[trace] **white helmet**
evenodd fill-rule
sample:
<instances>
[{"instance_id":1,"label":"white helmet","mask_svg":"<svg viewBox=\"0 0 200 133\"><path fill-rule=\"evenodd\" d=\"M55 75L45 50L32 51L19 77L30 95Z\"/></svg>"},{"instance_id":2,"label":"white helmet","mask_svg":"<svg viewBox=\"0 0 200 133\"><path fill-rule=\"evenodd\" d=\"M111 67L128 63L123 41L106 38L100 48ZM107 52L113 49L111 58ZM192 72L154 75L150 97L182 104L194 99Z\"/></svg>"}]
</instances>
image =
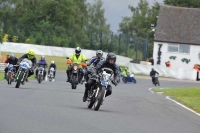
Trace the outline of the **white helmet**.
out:
<instances>
[{"instance_id":1,"label":"white helmet","mask_svg":"<svg viewBox=\"0 0 200 133\"><path fill-rule=\"evenodd\" d=\"M51 63L52 64L54 64L56 62L52 60Z\"/></svg>"}]
</instances>

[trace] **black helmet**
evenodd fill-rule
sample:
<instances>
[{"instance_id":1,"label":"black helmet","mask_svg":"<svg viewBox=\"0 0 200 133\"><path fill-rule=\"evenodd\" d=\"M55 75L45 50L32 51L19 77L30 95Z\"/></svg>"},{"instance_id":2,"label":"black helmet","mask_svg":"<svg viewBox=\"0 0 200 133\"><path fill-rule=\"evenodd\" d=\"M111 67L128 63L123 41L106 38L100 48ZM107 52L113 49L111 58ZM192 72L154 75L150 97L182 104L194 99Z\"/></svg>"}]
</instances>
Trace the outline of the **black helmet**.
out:
<instances>
[{"instance_id":1,"label":"black helmet","mask_svg":"<svg viewBox=\"0 0 200 133\"><path fill-rule=\"evenodd\" d=\"M154 71L154 68L152 68L152 71Z\"/></svg>"},{"instance_id":2,"label":"black helmet","mask_svg":"<svg viewBox=\"0 0 200 133\"><path fill-rule=\"evenodd\" d=\"M97 50L96 53L97 58L99 53L100 54L101 54L102 57L103 55L103 51L101 50Z\"/></svg>"},{"instance_id":3,"label":"black helmet","mask_svg":"<svg viewBox=\"0 0 200 133\"><path fill-rule=\"evenodd\" d=\"M79 47L78 46L75 50L76 55L80 55L81 51L81 48Z\"/></svg>"},{"instance_id":4,"label":"black helmet","mask_svg":"<svg viewBox=\"0 0 200 133\"><path fill-rule=\"evenodd\" d=\"M106 62L110 63L108 62L110 61L108 60L113 59L115 64L116 60L116 55L113 53L108 53L106 58Z\"/></svg>"}]
</instances>

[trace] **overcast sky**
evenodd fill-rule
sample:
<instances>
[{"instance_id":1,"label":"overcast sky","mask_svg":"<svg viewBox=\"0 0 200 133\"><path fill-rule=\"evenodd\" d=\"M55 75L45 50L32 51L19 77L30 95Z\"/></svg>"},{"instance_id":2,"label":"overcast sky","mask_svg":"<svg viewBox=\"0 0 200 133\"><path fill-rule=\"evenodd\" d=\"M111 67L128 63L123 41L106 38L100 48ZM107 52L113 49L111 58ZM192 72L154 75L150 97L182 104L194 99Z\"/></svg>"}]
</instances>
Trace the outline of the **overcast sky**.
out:
<instances>
[{"instance_id":1,"label":"overcast sky","mask_svg":"<svg viewBox=\"0 0 200 133\"><path fill-rule=\"evenodd\" d=\"M103 7L105 10L105 17L107 20L107 24L108 22L111 26L111 30L116 33L119 28L118 24L122 21L122 17L126 16L130 16L131 14L130 10L128 9L128 5L132 5L132 6L136 7L138 3L141 0L101 0L104 2ZM158 3L163 3L163 0L147 0L151 6L152 5L153 5L155 1L160 2ZM86 0L90 3L94 2L94 0Z\"/></svg>"}]
</instances>

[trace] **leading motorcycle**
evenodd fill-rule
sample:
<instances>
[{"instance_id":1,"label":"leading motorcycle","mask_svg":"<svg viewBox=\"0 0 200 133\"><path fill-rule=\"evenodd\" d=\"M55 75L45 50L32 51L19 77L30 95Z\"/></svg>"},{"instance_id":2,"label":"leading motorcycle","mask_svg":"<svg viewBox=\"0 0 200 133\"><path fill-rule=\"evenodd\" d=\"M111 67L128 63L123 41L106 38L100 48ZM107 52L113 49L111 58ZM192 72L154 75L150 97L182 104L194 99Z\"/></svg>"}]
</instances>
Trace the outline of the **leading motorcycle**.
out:
<instances>
[{"instance_id":1,"label":"leading motorcycle","mask_svg":"<svg viewBox=\"0 0 200 133\"><path fill-rule=\"evenodd\" d=\"M24 58L19 65L19 68L15 76L16 84L15 88L19 88L20 84L24 85L25 83L25 81L28 76L29 71L32 66L32 63L29 59L25 58Z\"/></svg>"},{"instance_id":2,"label":"leading motorcycle","mask_svg":"<svg viewBox=\"0 0 200 133\"><path fill-rule=\"evenodd\" d=\"M113 70L109 68L102 68L100 73L99 73L97 78L90 77L92 78L89 79L95 80L95 85L94 83L90 90L88 90L88 97L87 99L88 103L87 107L90 108L92 108L94 105L94 110L97 111L98 111L103 102L105 96L108 88L108 85L110 85L112 81L111 79L113 75Z\"/></svg>"}]
</instances>

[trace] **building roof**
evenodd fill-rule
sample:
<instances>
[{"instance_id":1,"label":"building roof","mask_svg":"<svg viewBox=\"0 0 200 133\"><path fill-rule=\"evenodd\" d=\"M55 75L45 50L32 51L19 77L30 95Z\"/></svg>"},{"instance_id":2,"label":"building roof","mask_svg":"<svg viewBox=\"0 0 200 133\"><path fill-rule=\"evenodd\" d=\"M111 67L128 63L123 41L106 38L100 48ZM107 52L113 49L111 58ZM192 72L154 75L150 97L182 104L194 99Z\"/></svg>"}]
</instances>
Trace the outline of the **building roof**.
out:
<instances>
[{"instance_id":1,"label":"building roof","mask_svg":"<svg viewBox=\"0 0 200 133\"><path fill-rule=\"evenodd\" d=\"M200 9L196 8L186 8L182 7L166 6L161 6L160 9L158 18L157 23L155 36L154 40L156 41L165 42L177 43L184 44L193 44L200 45Z\"/></svg>"}]
</instances>

